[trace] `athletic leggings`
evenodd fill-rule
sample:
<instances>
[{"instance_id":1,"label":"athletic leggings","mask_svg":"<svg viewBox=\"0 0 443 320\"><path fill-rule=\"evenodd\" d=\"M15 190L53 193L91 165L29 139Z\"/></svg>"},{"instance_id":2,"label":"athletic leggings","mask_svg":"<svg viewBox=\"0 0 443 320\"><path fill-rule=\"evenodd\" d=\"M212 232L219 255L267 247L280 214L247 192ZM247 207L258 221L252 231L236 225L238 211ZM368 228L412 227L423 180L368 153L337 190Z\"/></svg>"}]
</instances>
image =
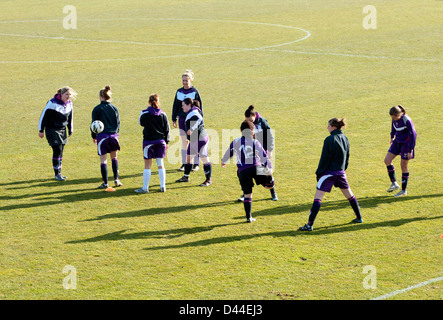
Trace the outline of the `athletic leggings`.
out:
<instances>
[{"instance_id":1,"label":"athletic leggings","mask_svg":"<svg viewBox=\"0 0 443 320\"><path fill-rule=\"evenodd\" d=\"M61 171L63 154L64 146L64 144L59 144L61 145L55 145L51 146L53 150L53 153L52 162L55 175L59 174Z\"/></svg>"}]
</instances>

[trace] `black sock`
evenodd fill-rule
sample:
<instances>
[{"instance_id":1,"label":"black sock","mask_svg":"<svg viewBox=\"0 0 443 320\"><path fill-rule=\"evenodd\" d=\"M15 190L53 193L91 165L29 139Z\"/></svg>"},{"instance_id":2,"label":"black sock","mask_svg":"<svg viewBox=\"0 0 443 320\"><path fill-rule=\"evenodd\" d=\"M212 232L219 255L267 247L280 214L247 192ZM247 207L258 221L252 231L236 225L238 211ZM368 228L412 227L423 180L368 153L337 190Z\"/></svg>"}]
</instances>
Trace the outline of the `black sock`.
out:
<instances>
[{"instance_id":1,"label":"black sock","mask_svg":"<svg viewBox=\"0 0 443 320\"><path fill-rule=\"evenodd\" d=\"M409 177L409 172L405 173L402 173L402 190L406 191Z\"/></svg>"},{"instance_id":2,"label":"black sock","mask_svg":"<svg viewBox=\"0 0 443 320\"><path fill-rule=\"evenodd\" d=\"M311 209L308 221L308 225L312 226L314 223L316 217L318 213L321 206L321 200L319 199L314 199L313 204L311 208Z\"/></svg>"},{"instance_id":3,"label":"black sock","mask_svg":"<svg viewBox=\"0 0 443 320\"><path fill-rule=\"evenodd\" d=\"M185 164L184 173L186 176L189 176L192 169L192 164Z\"/></svg>"},{"instance_id":4,"label":"black sock","mask_svg":"<svg viewBox=\"0 0 443 320\"><path fill-rule=\"evenodd\" d=\"M359 205L357 200L355 196L353 196L349 199L348 199L350 204L353 209L356 216L356 218L361 220L362 218Z\"/></svg>"},{"instance_id":5,"label":"black sock","mask_svg":"<svg viewBox=\"0 0 443 320\"><path fill-rule=\"evenodd\" d=\"M210 163L206 164L204 164L204 171L206 178L206 180L211 180L212 170L212 164Z\"/></svg>"},{"instance_id":6,"label":"black sock","mask_svg":"<svg viewBox=\"0 0 443 320\"><path fill-rule=\"evenodd\" d=\"M245 196L243 203L244 203L244 207L247 220L248 219L252 218L251 217L252 202L252 198L246 198Z\"/></svg>"},{"instance_id":7,"label":"black sock","mask_svg":"<svg viewBox=\"0 0 443 320\"><path fill-rule=\"evenodd\" d=\"M113 158L115 159L112 159L112 168L114 177L114 181L115 180L119 179L119 167L117 158Z\"/></svg>"},{"instance_id":8,"label":"black sock","mask_svg":"<svg viewBox=\"0 0 443 320\"><path fill-rule=\"evenodd\" d=\"M103 180L105 184L108 184L108 173L107 164L105 163L101 163L101 172Z\"/></svg>"},{"instance_id":9,"label":"black sock","mask_svg":"<svg viewBox=\"0 0 443 320\"><path fill-rule=\"evenodd\" d=\"M396 181L395 170L395 169L393 165L389 165L388 167L387 165L387 169L389 177L391 181L391 182L395 182Z\"/></svg>"},{"instance_id":10,"label":"black sock","mask_svg":"<svg viewBox=\"0 0 443 320\"><path fill-rule=\"evenodd\" d=\"M276 188L271 188L273 189L270 189L271 196L274 197L275 197L276 194L275 189Z\"/></svg>"}]
</instances>

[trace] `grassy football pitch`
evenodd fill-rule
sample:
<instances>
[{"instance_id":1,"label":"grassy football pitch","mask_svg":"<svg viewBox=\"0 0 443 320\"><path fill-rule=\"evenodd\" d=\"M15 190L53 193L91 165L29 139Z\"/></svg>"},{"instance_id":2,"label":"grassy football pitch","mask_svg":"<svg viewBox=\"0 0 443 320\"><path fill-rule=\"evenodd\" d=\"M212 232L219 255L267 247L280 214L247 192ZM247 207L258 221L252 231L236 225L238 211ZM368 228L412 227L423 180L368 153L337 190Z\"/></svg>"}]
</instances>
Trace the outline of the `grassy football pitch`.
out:
<instances>
[{"instance_id":1,"label":"grassy football pitch","mask_svg":"<svg viewBox=\"0 0 443 320\"><path fill-rule=\"evenodd\" d=\"M0 1L0 69L0 139L0 299L150 299L155 300L208 299L365 300L387 295L387 299L442 299L443 233L442 142L443 75L442 60L443 1L426 0L322 1L318 0L160 1L77 1L64 12L67 1ZM133 190L142 186L142 130L137 120L151 93L159 93L162 108L170 118L175 91L181 86L181 75L187 68L195 72L194 86L201 92L206 127L211 134L210 155L213 165L213 185L206 188L197 186L205 180L202 170L192 173L190 183L178 185L179 137L175 128L165 164L167 171L167 192L161 194L155 163L149 194L138 195ZM268 121L276 136L274 158L276 186L279 202L271 201L269 191L255 186L251 213L258 220L246 225L243 205L235 200L241 195L234 162L221 169L220 159L243 119L244 111L251 103ZM349 125L344 131L351 143L351 160L346 174L362 210L364 224L350 224L354 216L348 202L337 188L325 196L312 233L301 233L296 230L306 223L315 190L315 175L329 118L345 116ZM122 186L112 193L97 189L101 181L99 161L89 130L92 108L99 103L98 90L109 84L113 89L113 103L119 108L121 120L119 164ZM385 191L390 185L383 159L389 147L390 124L389 107L399 104L405 106L418 132L416 158L409 163L410 175L407 197L395 198ZM37 122L46 103L60 87L67 85L78 91L74 112L74 133L65 148L62 171L69 179L62 183L53 179L51 151L45 139L38 138ZM395 160L398 179L401 175L399 158ZM373 5L372 11L363 13L367 4Z\"/></svg>"}]
</instances>

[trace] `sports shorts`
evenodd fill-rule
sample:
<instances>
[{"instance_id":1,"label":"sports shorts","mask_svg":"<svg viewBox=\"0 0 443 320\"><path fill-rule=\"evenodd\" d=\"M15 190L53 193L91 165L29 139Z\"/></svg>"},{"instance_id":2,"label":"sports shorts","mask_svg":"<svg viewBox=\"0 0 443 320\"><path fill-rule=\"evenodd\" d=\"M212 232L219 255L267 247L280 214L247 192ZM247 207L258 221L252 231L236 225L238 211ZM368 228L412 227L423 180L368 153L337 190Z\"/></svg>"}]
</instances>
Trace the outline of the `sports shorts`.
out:
<instances>
[{"instance_id":1,"label":"sports shorts","mask_svg":"<svg viewBox=\"0 0 443 320\"><path fill-rule=\"evenodd\" d=\"M253 166L238 172L237 173L241 187L244 194L248 194L252 193L252 191L254 184L254 180L257 185L262 185L269 188L273 187L275 183L272 175L267 176L263 175L257 175L257 166Z\"/></svg>"},{"instance_id":2,"label":"sports shorts","mask_svg":"<svg viewBox=\"0 0 443 320\"><path fill-rule=\"evenodd\" d=\"M188 145L187 151L187 155L192 156L207 157L209 156L209 136L205 136L205 137L200 138L195 141L191 140Z\"/></svg>"},{"instance_id":3,"label":"sports shorts","mask_svg":"<svg viewBox=\"0 0 443 320\"><path fill-rule=\"evenodd\" d=\"M98 155L100 156L111 152L114 151L120 150L119 139L118 141L119 136L118 133L100 133L96 135L97 143L97 147Z\"/></svg>"},{"instance_id":4,"label":"sports shorts","mask_svg":"<svg viewBox=\"0 0 443 320\"><path fill-rule=\"evenodd\" d=\"M391 145L388 151L389 152L395 155L400 155L401 157L401 159L408 160L408 153L411 152L412 152L412 160L415 156L415 151L414 149L410 150L409 147L408 142L403 143L399 143L394 141Z\"/></svg>"},{"instance_id":5,"label":"sports shorts","mask_svg":"<svg viewBox=\"0 0 443 320\"><path fill-rule=\"evenodd\" d=\"M331 191L333 186L342 189L347 189L351 186L349 186L345 172L342 170L338 171L328 171L319 177L317 184L317 189L325 192L329 192Z\"/></svg>"},{"instance_id":6,"label":"sports shorts","mask_svg":"<svg viewBox=\"0 0 443 320\"><path fill-rule=\"evenodd\" d=\"M164 139L159 139L161 140L154 140L150 141L144 140L143 143L143 155L144 159L150 159L165 158L166 154L166 143Z\"/></svg>"}]
</instances>

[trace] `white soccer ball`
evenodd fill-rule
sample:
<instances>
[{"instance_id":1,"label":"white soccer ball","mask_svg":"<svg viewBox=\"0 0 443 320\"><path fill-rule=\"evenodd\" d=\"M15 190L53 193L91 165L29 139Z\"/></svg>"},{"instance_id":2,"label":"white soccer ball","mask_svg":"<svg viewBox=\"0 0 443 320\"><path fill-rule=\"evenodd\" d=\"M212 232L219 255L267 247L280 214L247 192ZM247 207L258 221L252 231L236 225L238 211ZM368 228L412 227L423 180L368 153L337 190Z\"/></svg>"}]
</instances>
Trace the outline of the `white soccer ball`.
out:
<instances>
[{"instance_id":1,"label":"white soccer ball","mask_svg":"<svg viewBox=\"0 0 443 320\"><path fill-rule=\"evenodd\" d=\"M91 127L90 127L92 132L96 134L101 133L104 129L104 124L100 120L96 120L92 122Z\"/></svg>"}]
</instances>

